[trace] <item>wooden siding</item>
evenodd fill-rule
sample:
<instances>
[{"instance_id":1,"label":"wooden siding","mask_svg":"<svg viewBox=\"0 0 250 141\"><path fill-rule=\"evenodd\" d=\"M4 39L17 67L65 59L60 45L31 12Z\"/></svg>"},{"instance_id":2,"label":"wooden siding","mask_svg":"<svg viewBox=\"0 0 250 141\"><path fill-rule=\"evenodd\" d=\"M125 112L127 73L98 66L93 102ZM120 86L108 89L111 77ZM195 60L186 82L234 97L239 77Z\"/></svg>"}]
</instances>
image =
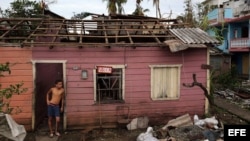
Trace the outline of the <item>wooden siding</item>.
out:
<instances>
[{"instance_id":1,"label":"wooden siding","mask_svg":"<svg viewBox=\"0 0 250 141\"><path fill-rule=\"evenodd\" d=\"M11 103L10 103L12 107L18 107L21 109L21 113L12 115L18 124L21 124L25 126L26 130L31 130L32 120L32 102L33 84L32 67L31 58L32 56L30 48L8 47L0 47L0 63L4 63L9 62L10 64L11 74L5 73L4 72L5 77L1 77L0 80L1 85L2 83L2 87L7 87L11 84L16 84L22 82L24 83L23 88L27 88L28 89L26 92L19 95L14 95L11 99Z\"/></svg>"},{"instance_id":2,"label":"wooden siding","mask_svg":"<svg viewBox=\"0 0 250 141\"><path fill-rule=\"evenodd\" d=\"M67 124L68 128L82 127L83 128L90 125L93 126L99 126L100 118L102 119L103 126L115 123L116 119L116 107L118 106L125 105L130 107L130 118L141 116L148 116L151 123L158 123L165 124L168 120L186 113L204 115L205 98L202 91L199 87L188 88L181 86L180 93L180 99L176 100L162 101L152 101L150 97L150 65L182 64L181 73L181 83L193 83L192 74L197 73L197 80L206 86L207 74L206 70L201 69L201 64L206 64L207 60L207 53L206 49L189 49L183 52L171 53L168 48L151 47L125 48L118 47L106 48L96 47L98 48L84 48L80 49L75 47L56 47L52 49L45 47L37 47L33 49L33 60L67 60L66 67L66 73L67 79L66 88L67 86L66 98ZM98 105L94 100L93 69L98 65L126 65L125 74L125 104L104 104ZM82 69L87 69L89 78L85 80L81 79L81 70L72 70L76 66Z\"/></svg>"}]
</instances>

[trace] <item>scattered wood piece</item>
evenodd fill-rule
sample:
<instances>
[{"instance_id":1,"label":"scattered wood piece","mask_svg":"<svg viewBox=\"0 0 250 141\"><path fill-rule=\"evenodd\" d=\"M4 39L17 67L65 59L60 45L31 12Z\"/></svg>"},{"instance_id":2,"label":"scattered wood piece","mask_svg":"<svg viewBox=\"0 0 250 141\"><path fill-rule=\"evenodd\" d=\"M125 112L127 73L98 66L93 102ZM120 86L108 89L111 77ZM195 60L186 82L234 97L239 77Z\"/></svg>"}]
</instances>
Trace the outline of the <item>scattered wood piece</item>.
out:
<instances>
[{"instance_id":1,"label":"scattered wood piece","mask_svg":"<svg viewBox=\"0 0 250 141\"><path fill-rule=\"evenodd\" d=\"M239 96L241 98L246 99L250 99L250 95L249 94L241 93L235 93L235 95Z\"/></svg>"},{"instance_id":2,"label":"scattered wood piece","mask_svg":"<svg viewBox=\"0 0 250 141\"><path fill-rule=\"evenodd\" d=\"M192 119L191 118L189 114L184 114L186 115L183 115L169 121L168 121L167 125L166 125L163 127L162 128L163 130L167 130L167 128L172 126L173 127L177 127L188 126L193 125Z\"/></svg>"}]
</instances>

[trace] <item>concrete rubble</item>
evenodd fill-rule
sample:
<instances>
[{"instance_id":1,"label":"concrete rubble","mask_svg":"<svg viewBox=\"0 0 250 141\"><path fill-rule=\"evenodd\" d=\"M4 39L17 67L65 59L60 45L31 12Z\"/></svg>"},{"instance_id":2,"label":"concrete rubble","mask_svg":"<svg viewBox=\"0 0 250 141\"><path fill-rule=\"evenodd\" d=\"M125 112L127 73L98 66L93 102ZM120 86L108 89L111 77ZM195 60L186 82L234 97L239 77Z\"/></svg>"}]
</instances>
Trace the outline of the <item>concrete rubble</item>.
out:
<instances>
[{"instance_id":1,"label":"concrete rubble","mask_svg":"<svg viewBox=\"0 0 250 141\"><path fill-rule=\"evenodd\" d=\"M214 117L207 118L203 119L199 119L198 115L194 115L193 121L189 114L185 114L169 121L167 124L160 128L155 131L154 131L152 127L148 127L146 132L139 134L137 138L137 141L177 141L175 140L188 141L192 140L198 141L202 141L206 140L213 141L223 140L223 126L219 124L218 120Z\"/></svg>"}]
</instances>

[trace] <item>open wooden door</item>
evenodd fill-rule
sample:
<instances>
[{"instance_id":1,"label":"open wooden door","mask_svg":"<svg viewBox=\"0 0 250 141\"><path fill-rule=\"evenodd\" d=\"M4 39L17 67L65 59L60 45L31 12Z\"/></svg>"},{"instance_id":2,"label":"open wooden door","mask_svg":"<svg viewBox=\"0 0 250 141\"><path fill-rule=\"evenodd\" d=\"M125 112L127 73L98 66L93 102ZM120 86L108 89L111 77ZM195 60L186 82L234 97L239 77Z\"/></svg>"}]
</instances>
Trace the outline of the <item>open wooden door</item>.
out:
<instances>
[{"instance_id":1,"label":"open wooden door","mask_svg":"<svg viewBox=\"0 0 250 141\"><path fill-rule=\"evenodd\" d=\"M38 128L48 128L47 119L48 119L47 115L47 111L46 94L49 89L54 86L55 81L58 79L64 80L63 79L63 63L35 63L35 92L34 99L35 97L34 104L34 126L35 130ZM61 120L63 122L63 114L62 113ZM62 128L63 123L62 124L58 127Z\"/></svg>"}]
</instances>

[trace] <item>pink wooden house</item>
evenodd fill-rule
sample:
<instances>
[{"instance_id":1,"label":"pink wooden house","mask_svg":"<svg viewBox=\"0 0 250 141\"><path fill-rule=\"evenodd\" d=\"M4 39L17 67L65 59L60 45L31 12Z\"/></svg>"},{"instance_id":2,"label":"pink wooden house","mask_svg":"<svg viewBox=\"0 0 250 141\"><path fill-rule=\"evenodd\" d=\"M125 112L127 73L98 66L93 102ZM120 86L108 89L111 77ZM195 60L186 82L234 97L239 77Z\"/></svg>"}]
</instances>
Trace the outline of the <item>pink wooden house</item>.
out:
<instances>
[{"instance_id":1,"label":"pink wooden house","mask_svg":"<svg viewBox=\"0 0 250 141\"><path fill-rule=\"evenodd\" d=\"M35 130L46 117L47 109L45 97L49 88L52 87L56 79L62 79L64 83L65 92L65 109L62 115L63 129L78 129L106 127L115 127L117 124L118 116L121 112L130 119L143 116L148 116L150 125L162 124L166 124L168 120L187 113L191 115L197 114L202 116L205 112L207 107L203 91L198 87L188 88L181 85L184 83L193 83L192 76L194 72L197 76L197 80L206 86L209 86L208 75L208 70L200 68L203 64L209 64L209 56L208 47L219 42L210 37L203 31L197 28L186 28L175 20L143 19L86 20L44 19L0 19L0 63L9 62L12 64L11 68L12 74L0 79L0 83L5 85L17 82L23 81L28 91L23 94L14 96L11 102L12 106L18 106L23 110L19 115L12 115L18 123L25 125L27 130ZM26 26L25 33L21 33Z\"/></svg>"}]
</instances>

